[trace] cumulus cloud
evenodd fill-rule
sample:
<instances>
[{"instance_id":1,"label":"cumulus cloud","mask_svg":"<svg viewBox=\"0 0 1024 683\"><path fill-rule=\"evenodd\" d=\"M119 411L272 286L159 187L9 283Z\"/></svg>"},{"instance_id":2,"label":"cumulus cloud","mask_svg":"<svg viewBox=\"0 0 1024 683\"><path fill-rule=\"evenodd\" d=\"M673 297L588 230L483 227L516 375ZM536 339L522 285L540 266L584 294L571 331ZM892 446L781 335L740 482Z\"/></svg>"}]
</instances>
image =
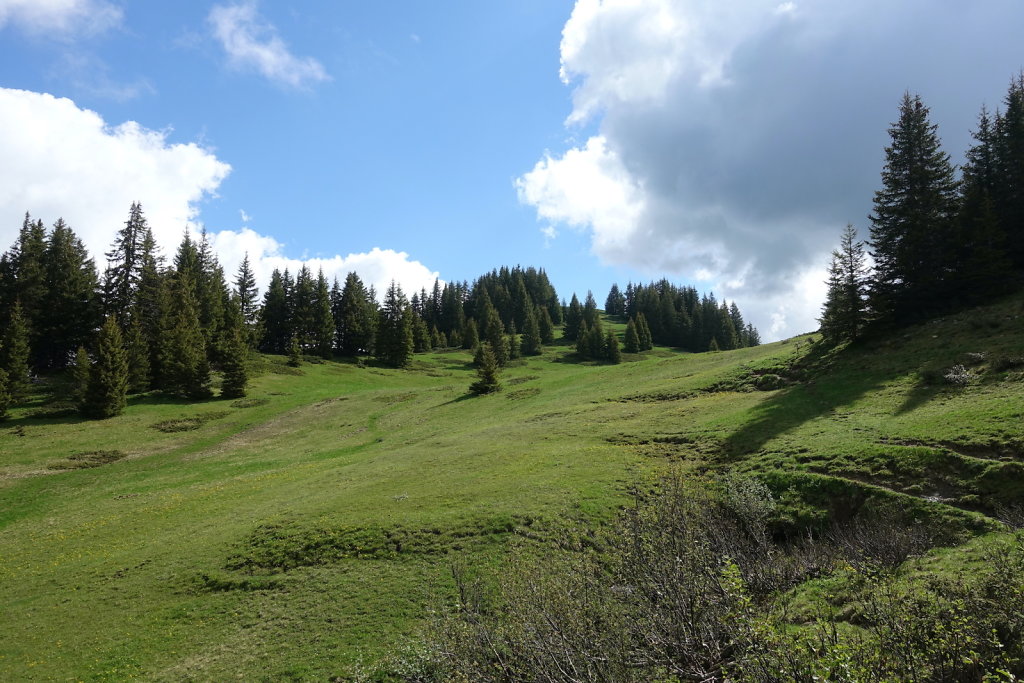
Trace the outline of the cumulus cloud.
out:
<instances>
[{"instance_id":1,"label":"cumulus cloud","mask_svg":"<svg viewBox=\"0 0 1024 683\"><path fill-rule=\"evenodd\" d=\"M230 280L247 253L260 288L265 288L274 269L289 270L293 277L304 264L315 274L321 269L329 281L336 277L342 282L348 272L356 272L366 285L375 287L380 299L393 279L400 284L409 297L423 288L430 290L440 273L431 270L418 261L411 259L407 253L374 247L370 252L299 259L284 255L284 244L271 237L246 228L236 230L225 230L210 234L209 238Z\"/></svg>"},{"instance_id":2,"label":"cumulus cloud","mask_svg":"<svg viewBox=\"0 0 1024 683\"><path fill-rule=\"evenodd\" d=\"M1024 6L1007 0L979 3L866 0L858 2L751 0L578 0L562 32L560 75L574 95L567 126L595 123L598 130L583 143L560 153L547 153L515 182L520 201L533 206L542 224L563 224L591 234L593 253L605 263L631 266L654 277L665 274L687 278L733 300L772 338L813 329L823 293L824 266L843 226L852 220L865 234L872 193L877 188L888 124L894 119L899 98L906 88L922 92L953 156L963 152L980 105L1002 97L1008 78L1020 68L1012 27L1024 22ZM977 50L977 35L986 35L987 51Z\"/></svg>"},{"instance_id":3,"label":"cumulus cloud","mask_svg":"<svg viewBox=\"0 0 1024 683\"><path fill-rule=\"evenodd\" d=\"M232 168L198 144L169 143L166 132L148 130L133 121L110 127L97 113L79 108L71 100L28 91L0 88L0 158L7 160L0 167L0 251L14 244L26 210L49 225L62 216L84 241L101 269L105 266L104 253L127 218L130 203L139 200L159 245L168 252L180 242L183 231L197 232L201 201L212 197ZM321 267L329 277L341 277L353 270L382 293L393 278L410 293L431 285L438 274L401 252L376 248L370 252L301 260L285 256L283 243L246 227L209 233L209 238L230 278L247 252L260 285L265 286L274 268L289 268L294 274L305 262L316 272ZM246 212L239 210L243 223L251 220Z\"/></svg>"},{"instance_id":4,"label":"cumulus cloud","mask_svg":"<svg viewBox=\"0 0 1024 683\"><path fill-rule=\"evenodd\" d=\"M227 54L230 64L237 68L254 70L266 78L279 84L299 89L330 79L322 64L312 57L297 57L291 52L286 44L279 36L275 27L260 16L254 1L214 6L207 17L214 34Z\"/></svg>"},{"instance_id":5,"label":"cumulus cloud","mask_svg":"<svg viewBox=\"0 0 1024 683\"><path fill-rule=\"evenodd\" d=\"M14 25L31 34L63 38L100 33L121 23L123 18L123 12L121 8L105 0L0 0L0 29L9 24Z\"/></svg>"}]
</instances>

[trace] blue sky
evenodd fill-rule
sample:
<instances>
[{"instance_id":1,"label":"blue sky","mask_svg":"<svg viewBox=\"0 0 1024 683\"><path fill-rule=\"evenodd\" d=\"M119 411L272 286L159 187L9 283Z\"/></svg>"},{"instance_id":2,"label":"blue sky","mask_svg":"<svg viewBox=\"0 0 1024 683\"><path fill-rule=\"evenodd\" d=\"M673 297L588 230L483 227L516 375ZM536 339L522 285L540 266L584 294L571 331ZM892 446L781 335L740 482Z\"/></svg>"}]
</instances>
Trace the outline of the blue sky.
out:
<instances>
[{"instance_id":1,"label":"blue sky","mask_svg":"<svg viewBox=\"0 0 1024 683\"><path fill-rule=\"evenodd\" d=\"M25 210L49 224L62 215L98 255L108 245L133 200L140 200L166 252L172 250L186 225L207 227L229 272L247 250L262 273L306 259L333 275L353 268L372 283L396 277L410 289L433 279L463 280L505 263L545 267L562 296L592 288L601 302L611 283L665 276L734 299L770 339L814 328L828 253L848 220L866 232L871 193L877 185L887 127L906 88L922 94L954 159L961 157L981 103L995 107L1024 60L1016 33L1024 21L1022 4L1010 0L865 2L846 8L830 2L555 0L360 3L319 0L293 4L249 1L151 3L108 0L0 0L0 195L0 249L11 245Z\"/></svg>"}]
</instances>

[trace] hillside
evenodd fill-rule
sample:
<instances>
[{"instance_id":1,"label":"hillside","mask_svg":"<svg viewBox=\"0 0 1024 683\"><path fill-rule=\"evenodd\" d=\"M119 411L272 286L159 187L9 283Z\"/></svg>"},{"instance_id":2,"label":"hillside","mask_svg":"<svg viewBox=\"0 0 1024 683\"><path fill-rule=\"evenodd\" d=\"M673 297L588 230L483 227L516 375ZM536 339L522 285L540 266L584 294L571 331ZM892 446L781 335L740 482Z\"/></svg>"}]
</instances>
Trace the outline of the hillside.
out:
<instances>
[{"instance_id":1,"label":"hillside","mask_svg":"<svg viewBox=\"0 0 1024 683\"><path fill-rule=\"evenodd\" d=\"M451 597L450 565L497 565L514 538L528 544L555 536L566 519L596 524L612 518L630 491L667 470L752 472L765 479L780 502L779 534L812 528L870 507L941 520L960 539L1000 528L994 518L1022 499L1024 463L1024 298L1018 297L904 330L883 340L829 352L811 334L773 344L718 353L687 354L659 348L612 366L575 362L569 346L548 347L543 356L517 361L502 374L503 392L478 398L466 394L474 375L468 351L419 354L409 371L345 362L306 363L297 371L275 356L263 356L248 399L189 403L153 394L134 400L122 416L94 423L65 415L41 384L33 403L14 410L0 432L0 676L6 680L90 679L321 679L347 674L362 662L368 664L417 633L432 606Z\"/></svg>"}]
</instances>

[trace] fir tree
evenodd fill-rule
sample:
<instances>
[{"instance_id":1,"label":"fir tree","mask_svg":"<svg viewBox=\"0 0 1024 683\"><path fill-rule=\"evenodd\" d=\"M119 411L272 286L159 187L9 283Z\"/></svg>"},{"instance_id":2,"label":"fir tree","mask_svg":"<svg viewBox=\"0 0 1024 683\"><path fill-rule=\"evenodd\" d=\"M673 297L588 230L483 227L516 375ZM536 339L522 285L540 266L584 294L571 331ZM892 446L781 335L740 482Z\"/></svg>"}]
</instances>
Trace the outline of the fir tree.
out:
<instances>
[{"instance_id":1,"label":"fir tree","mask_svg":"<svg viewBox=\"0 0 1024 683\"><path fill-rule=\"evenodd\" d=\"M522 337L521 350L522 355L538 355L542 353L542 343L541 334L534 309L532 308L527 311L525 326Z\"/></svg>"},{"instance_id":2,"label":"fir tree","mask_svg":"<svg viewBox=\"0 0 1024 683\"><path fill-rule=\"evenodd\" d=\"M882 189L875 193L870 245L875 262L875 271L871 292L871 307L879 318L893 322L919 317L934 311L944 298L952 250L956 248L952 238L957 186L949 157L941 148L936 126L929 121L929 111L917 96L911 97L908 92L901 103L899 119L889 130L892 142L885 150L886 160L882 175Z\"/></svg>"},{"instance_id":3,"label":"fir tree","mask_svg":"<svg viewBox=\"0 0 1024 683\"><path fill-rule=\"evenodd\" d=\"M430 351L432 347L432 338L426 323L420 315L412 312L411 322L413 330L413 340L414 352L419 353Z\"/></svg>"},{"instance_id":4,"label":"fir tree","mask_svg":"<svg viewBox=\"0 0 1024 683\"><path fill-rule=\"evenodd\" d=\"M333 351L335 332L335 324L331 307L330 293L325 276L321 269L318 274L315 294L313 323L314 343L316 351L321 358L328 359L333 358Z\"/></svg>"},{"instance_id":5,"label":"fir tree","mask_svg":"<svg viewBox=\"0 0 1024 683\"><path fill-rule=\"evenodd\" d=\"M609 363L618 364L622 362L622 357L618 339L613 330L609 329L606 334L604 345L605 349L605 358Z\"/></svg>"},{"instance_id":6,"label":"fir tree","mask_svg":"<svg viewBox=\"0 0 1024 683\"><path fill-rule=\"evenodd\" d=\"M288 345L288 365L292 367L297 367L301 366L303 358L302 347L299 338L297 334L293 334L290 339Z\"/></svg>"},{"instance_id":7,"label":"fir tree","mask_svg":"<svg viewBox=\"0 0 1024 683\"><path fill-rule=\"evenodd\" d=\"M369 353L373 351L377 321L376 302L355 272L347 273L339 302L338 310L335 314L339 349L342 354L350 356Z\"/></svg>"},{"instance_id":8,"label":"fir tree","mask_svg":"<svg viewBox=\"0 0 1024 683\"><path fill-rule=\"evenodd\" d=\"M123 326L128 323L140 282L143 263L143 243L148 226L142 212L141 204L134 202L130 207L128 219L117 235L111 249L106 255L108 263L103 282L104 300L104 307L107 313L116 315Z\"/></svg>"},{"instance_id":9,"label":"fir tree","mask_svg":"<svg viewBox=\"0 0 1024 683\"><path fill-rule=\"evenodd\" d=\"M6 418L9 407L12 401L12 397L8 385L8 377L6 372L0 367L0 421Z\"/></svg>"},{"instance_id":10,"label":"fir tree","mask_svg":"<svg viewBox=\"0 0 1024 683\"><path fill-rule=\"evenodd\" d=\"M637 330L640 341L640 350L644 351L653 349L653 342L651 332L644 314L641 312L637 314L636 322L637 324Z\"/></svg>"},{"instance_id":11,"label":"fir tree","mask_svg":"<svg viewBox=\"0 0 1024 683\"><path fill-rule=\"evenodd\" d=\"M477 381L470 385L469 390L473 393L479 395L499 391L501 387L498 377L499 367L495 353L488 342L483 342L479 348L477 364Z\"/></svg>"},{"instance_id":12,"label":"fir tree","mask_svg":"<svg viewBox=\"0 0 1024 683\"><path fill-rule=\"evenodd\" d=\"M828 293L820 321L822 334L827 341L834 344L844 340L854 340L860 335L866 319L866 302L867 278L863 243L856 240L856 232L852 225L847 224L841 237L840 248L832 252L832 261L829 268Z\"/></svg>"},{"instance_id":13,"label":"fir tree","mask_svg":"<svg viewBox=\"0 0 1024 683\"><path fill-rule=\"evenodd\" d=\"M81 411L84 416L96 419L104 419L118 415L122 412L126 404L126 396L128 388L128 362L120 329L115 316L111 315L106 320L99 333L96 344L96 360L90 370L89 380L84 398L81 404Z\"/></svg>"},{"instance_id":14,"label":"fir tree","mask_svg":"<svg viewBox=\"0 0 1024 683\"><path fill-rule=\"evenodd\" d=\"M132 394L148 390L151 382L150 369L150 351L142 329L142 325L138 317L134 317L129 325L125 341L126 360L128 371L128 389Z\"/></svg>"},{"instance_id":15,"label":"fir tree","mask_svg":"<svg viewBox=\"0 0 1024 683\"><path fill-rule=\"evenodd\" d=\"M433 349L444 349L448 347L448 342L443 332L440 331L435 324L431 330L431 338Z\"/></svg>"},{"instance_id":16,"label":"fir tree","mask_svg":"<svg viewBox=\"0 0 1024 683\"><path fill-rule=\"evenodd\" d=\"M640 352L640 339L637 332L637 327L634 319L630 318L627 324L624 340L624 351L628 353L636 353Z\"/></svg>"},{"instance_id":17,"label":"fir tree","mask_svg":"<svg viewBox=\"0 0 1024 683\"><path fill-rule=\"evenodd\" d=\"M537 320L540 331L540 336L542 344L554 344L555 340L554 324L547 308L543 307L537 307Z\"/></svg>"},{"instance_id":18,"label":"fir tree","mask_svg":"<svg viewBox=\"0 0 1024 683\"><path fill-rule=\"evenodd\" d=\"M75 401L80 403L84 398L88 385L91 369L91 362L87 352L84 346L79 346L76 352L74 364L71 369L72 389L72 395Z\"/></svg>"},{"instance_id":19,"label":"fir tree","mask_svg":"<svg viewBox=\"0 0 1024 683\"><path fill-rule=\"evenodd\" d=\"M279 270L275 269L272 274L269 286L264 296L262 311L262 330L263 336L261 347L265 352L282 354L287 352L291 336L289 307L284 278Z\"/></svg>"},{"instance_id":20,"label":"fir tree","mask_svg":"<svg viewBox=\"0 0 1024 683\"><path fill-rule=\"evenodd\" d=\"M625 316L625 306L626 302L625 297L620 290L617 283L613 283L605 302L605 311L606 315Z\"/></svg>"},{"instance_id":21,"label":"fir tree","mask_svg":"<svg viewBox=\"0 0 1024 683\"><path fill-rule=\"evenodd\" d=\"M248 379L247 363L248 353L248 346L245 340L245 326L240 297L236 296L230 301L226 319L227 325L225 329L221 367L223 375L221 387L221 396L227 398L240 398L245 396Z\"/></svg>"},{"instance_id":22,"label":"fir tree","mask_svg":"<svg viewBox=\"0 0 1024 683\"><path fill-rule=\"evenodd\" d=\"M521 347L519 337L516 330L516 326L513 321L510 325L509 333L507 339L508 356L510 360L513 360L521 357Z\"/></svg>"},{"instance_id":23,"label":"fir tree","mask_svg":"<svg viewBox=\"0 0 1024 683\"><path fill-rule=\"evenodd\" d=\"M581 320L577 332L577 337L575 347L576 352L579 357L584 360L590 359L591 355L591 349L589 337L589 330L585 320Z\"/></svg>"},{"instance_id":24,"label":"fir tree","mask_svg":"<svg viewBox=\"0 0 1024 683\"><path fill-rule=\"evenodd\" d=\"M165 320L163 353L161 357L162 387L170 393L197 399L207 398L211 395L210 384L210 368L203 337L199 322L198 308L193 290L193 282L185 271L174 278L168 311Z\"/></svg>"},{"instance_id":25,"label":"fir tree","mask_svg":"<svg viewBox=\"0 0 1024 683\"><path fill-rule=\"evenodd\" d=\"M598 318L598 310L595 299L592 292L588 290L582 312L583 318L587 323L588 327L592 328L597 320Z\"/></svg>"},{"instance_id":26,"label":"fir tree","mask_svg":"<svg viewBox=\"0 0 1024 683\"><path fill-rule=\"evenodd\" d=\"M37 315L38 327L33 354L44 367L63 368L70 362L76 348L90 340L100 322L100 302L97 296L98 282L94 264L82 242L62 220L58 219L54 225L47 242L44 264L46 289L41 310Z\"/></svg>"},{"instance_id":27,"label":"fir tree","mask_svg":"<svg viewBox=\"0 0 1024 683\"><path fill-rule=\"evenodd\" d=\"M579 338L581 323L584 322L583 310L577 297L574 293L565 315L565 325L563 334L568 341L575 341Z\"/></svg>"},{"instance_id":28,"label":"fir tree","mask_svg":"<svg viewBox=\"0 0 1024 683\"><path fill-rule=\"evenodd\" d=\"M241 313L245 328L246 343L255 343L255 331L259 321L258 291L254 274L251 268L247 251L239 268L234 283L234 292L238 299Z\"/></svg>"},{"instance_id":29,"label":"fir tree","mask_svg":"<svg viewBox=\"0 0 1024 683\"><path fill-rule=\"evenodd\" d=\"M499 366L504 367L507 363L509 359L509 348L504 327L499 314L495 307L489 306L485 313L485 338L489 343Z\"/></svg>"},{"instance_id":30,"label":"fir tree","mask_svg":"<svg viewBox=\"0 0 1024 683\"><path fill-rule=\"evenodd\" d=\"M709 344L708 351L711 352L719 352L721 349L719 345L718 340L713 336Z\"/></svg>"},{"instance_id":31,"label":"fir tree","mask_svg":"<svg viewBox=\"0 0 1024 683\"><path fill-rule=\"evenodd\" d=\"M16 301L10 315L6 328L0 341L0 369L4 369L8 376L8 389L14 400L20 400L27 394L30 378L30 360L29 331L22 310L20 301Z\"/></svg>"},{"instance_id":32,"label":"fir tree","mask_svg":"<svg viewBox=\"0 0 1024 683\"><path fill-rule=\"evenodd\" d=\"M478 347L479 343L479 338L477 325L475 319L469 318L466 323L465 329L462 335L462 348L470 350Z\"/></svg>"},{"instance_id":33,"label":"fir tree","mask_svg":"<svg viewBox=\"0 0 1024 683\"><path fill-rule=\"evenodd\" d=\"M392 281L385 296L378 324L376 351L377 358L386 364L395 367L406 367L412 358L414 342L411 316L405 315L409 304L400 286Z\"/></svg>"}]
</instances>

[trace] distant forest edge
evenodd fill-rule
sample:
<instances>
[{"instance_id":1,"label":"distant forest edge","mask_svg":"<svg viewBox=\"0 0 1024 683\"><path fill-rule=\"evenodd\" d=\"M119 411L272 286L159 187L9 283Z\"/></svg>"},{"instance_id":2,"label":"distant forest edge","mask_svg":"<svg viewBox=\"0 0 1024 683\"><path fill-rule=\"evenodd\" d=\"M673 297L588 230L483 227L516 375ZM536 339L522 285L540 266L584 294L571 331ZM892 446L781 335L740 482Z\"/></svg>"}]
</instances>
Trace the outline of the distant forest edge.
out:
<instances>
[{"instance_id":1,"label":"distant forest edge","mask_svg":"<svg viewBox=\"0 0 1024 683\"><path fill-rule=\"evenodd\" d=\"M80 239L62 218L50 230L27 214L14 246L0 257L0 320L5 321L0 343L0 407L25 397L33 373L71 368L74 381L71 397L88 417L106 417L120 413L128 393L156 390L197 400L211 396L211 371L223 372L222 395L244 396L247 381L246 360L251 350L287 355L294 365L306 354L322 357L371 355L393 367L406 367L414 353L444 348L476 349L482 342L488 343L499 366L520 355L534 355L556 341L555 326L564 325L563 334L583 359L620 362L619 341L613 331L603 332L594 294L588 292L583 304L574 293L569 303L559 298L543 268L501 267L470 282L435 283L432 289L407 296L394 281L381 298L354 273L332 283L304 265L295 276L275 269L261 301L247 256L230 285L204 232L197 242L186 232L170 264L161 256L140 204L134 203L124 227L116 233L102 278ZM664 280L648 285L628 284L624 293L613 285L606 302L606 313L626 320L625 351L638 354L656 343L689 351L726 350L760 343L754 326L745 323L738 307Z\"/></svg>"}]
</instances>

